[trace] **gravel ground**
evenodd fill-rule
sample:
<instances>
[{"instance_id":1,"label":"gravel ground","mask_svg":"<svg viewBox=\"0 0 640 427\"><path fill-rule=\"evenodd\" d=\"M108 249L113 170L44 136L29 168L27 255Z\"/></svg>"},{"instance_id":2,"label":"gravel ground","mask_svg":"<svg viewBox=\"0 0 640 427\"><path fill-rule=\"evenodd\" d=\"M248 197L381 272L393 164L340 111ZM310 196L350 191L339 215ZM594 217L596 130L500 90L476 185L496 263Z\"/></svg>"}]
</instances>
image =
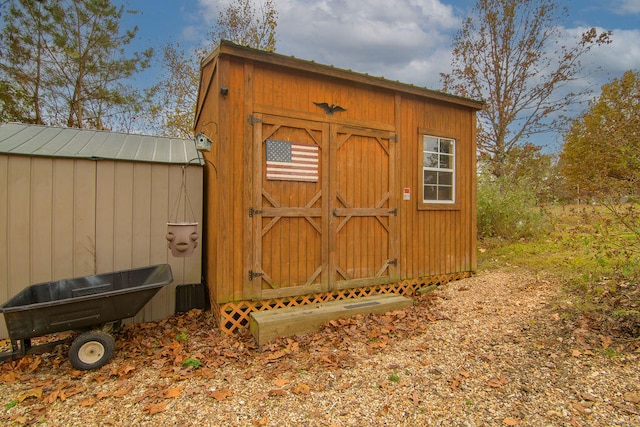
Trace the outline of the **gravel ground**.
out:
<instances>
[{"instance_id":1,"label":"gravel ground","mask_svg":"<svg viewBox=\"0 0 640 427\"><path fill-rule=\"evenodd\" d=\"M484 272L468 279L450 283L425 296L417 298L414 307L382 316L371 315L327 323L320 332L299 337L278 339L257 349L247 332L226 337L217 331L210 314L195 311L160 322L126 327L118 341L116 357L105 367L87 373L73 370L66 359L67 348L61 346L51 353L0 364L0 421L9 425L41 424L55 426L88 425L201 426L640 426L640 343L603 335L589 328L589 319L569 323L557 303L559 284L521 271Z\"/></svg>"}]
</instances>

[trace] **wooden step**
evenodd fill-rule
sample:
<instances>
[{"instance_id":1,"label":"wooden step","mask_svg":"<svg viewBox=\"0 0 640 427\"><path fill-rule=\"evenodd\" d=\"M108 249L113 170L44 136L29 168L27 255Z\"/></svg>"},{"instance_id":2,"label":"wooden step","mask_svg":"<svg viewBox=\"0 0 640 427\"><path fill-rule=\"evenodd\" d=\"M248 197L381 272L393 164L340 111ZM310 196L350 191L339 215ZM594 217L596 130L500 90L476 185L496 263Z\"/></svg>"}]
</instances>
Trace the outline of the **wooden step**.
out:
<instances>
[{"instance_id":1,"label":"wooden step","mask_svg":"<svg viewBox=\"0 0 640 427\"><path fill-rule=\"evenodd\" d=\"M408 307L412 304L412 300L403 296L392 294L383 294L353 299L334 301L297 307L285 308L250 313L250 329L259 346L277 337L288 336L310 332L318 329L323 322L334 319L351 317L358 314L376 313L380 314Z\"/></svg>"}]
</instances>

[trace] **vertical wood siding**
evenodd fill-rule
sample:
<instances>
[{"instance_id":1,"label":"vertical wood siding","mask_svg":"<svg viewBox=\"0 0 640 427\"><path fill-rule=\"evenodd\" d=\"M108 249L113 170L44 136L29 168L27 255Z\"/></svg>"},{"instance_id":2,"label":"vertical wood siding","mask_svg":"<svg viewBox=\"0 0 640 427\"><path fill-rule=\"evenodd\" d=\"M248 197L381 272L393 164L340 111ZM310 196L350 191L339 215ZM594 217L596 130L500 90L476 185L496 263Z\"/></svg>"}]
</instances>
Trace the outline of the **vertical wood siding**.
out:
<instances>
[{"instance_id":1,"label":"vertical wood siding","mask_svg":"<svg viewBox=\"0 0 640 427\"><path fill-rule=\"evenodd\" d=\"M166 227L179 193L183 168L179 165L101 160L96 161L55 158L0 155L0 301L4 302L30 284L139 267L168 262L172 267L174 282L160 291L143 309L134 321L146 321L159 319L175 313L175 285L180 284L201 283L201 247L199 246L191 257L177 258L172 256L165 239ZM186 167L187 190L202 236L202 167ZM8 337L4 319L0 319L0 338ZM178 219L190 219L191 215L183 205Z\"/></svg>"},{"instance_id":2,"label":"vertical wood siding","mask_svg":"<svg viewBox=\"0 0 640 427\"><path fill-rule=\"evenodd\" d=\"M373 273L385 272L378 280L393 281L449 273L474 271L476 267L475 244L475 109L420 95L343 80L335 76L295 70L265 61L223 54L203 66L200 99L204 99L204 87L214 88L198 106L196 130L212 120L218 124L217 143L207 158L217 165L218 173L207 177L208 234L206 278L214 302L298 295L305 277L325 287L339 286L335 277L327 281L325 273L314 276L324 252L330 252L328 264L336 265L351 277L364 279L344 282L346 287L366 285ZM330 159L321 179L323 194L312 207L323 212L330 206L349 211L347 207L332 200L324 191L337 188L346 201L360 204L368 209L398 207L398 216L353 216L343 227L335 242L319 233L334 233L332 213L315 219L316 227L309 226L313 216L292 211L289 215L303 216L272 223L273 217L249 218L249 208L268 204L262 191L273 192L261 171L263 132L270 132L274 123L287 123L287 119L307 123L297 129L281 128L278 138L306 139L299 135L300 129L326 127L321 153L331 151L339 137L336 129L351 127L360 129L364 135L381 133L396 137L398 142L381 142L365 156L363 149L371 140L357 135L331 157L321 157L321 164ZM422 194L422 139L420 131L426 129L436 135L456 139L456 205L427 207L419 204ZM248 270L258 271L262 264L274 277L287 279L296 284L285 289L272 289L279 284L271 277L268 287L264 278L249 280ZM302 209L312 195L297 192L313 186L291 184L290 202ZM325 102L342 106L346 111L329 116L313 102ZM302 235L300 242L308 240L310 247L304 248L291 242L283 246L286 235ZM360 171L354 161L366 161L371 169ZM402 200L403 187L411 189L411 201ZM392 168L385 165L392 146L394 152ZM346 165L341 176L334 167L340 161ZM220 86L230 88L227 96L218 95ZM389 199L380 203L385 191L389 191ZM273 117L275 121L262 122L265 117ZM392 261L397 256L397 267Z\"/></svg>"}]
</instances>

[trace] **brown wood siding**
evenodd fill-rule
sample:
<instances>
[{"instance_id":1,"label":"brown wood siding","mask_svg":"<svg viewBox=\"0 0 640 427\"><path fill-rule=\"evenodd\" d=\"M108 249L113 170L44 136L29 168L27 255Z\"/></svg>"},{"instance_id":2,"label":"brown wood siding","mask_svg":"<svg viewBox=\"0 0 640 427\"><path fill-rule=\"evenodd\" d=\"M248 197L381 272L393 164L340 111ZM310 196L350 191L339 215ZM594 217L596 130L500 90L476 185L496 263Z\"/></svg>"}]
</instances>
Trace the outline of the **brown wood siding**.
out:
<instances>
[{"instance_id":1,"label":"brown wood siding","mask_svg":"<svg viewBox=\"0 0 640 427\"><path fill-rule=\"evenodd\" d=\"M217 145L207 157L216 164L218 174L207 174L208 235L206 276L213 301L220 303L239 300L298 295L301 291L298 281L311 277L330 289L335 283L316 273L324 252L333 253L324 264L341 265L344 270L361 270L366 278L373 270L389 268L389 281L475 270L475 110L473 106L446 102L440 97L419 96L414 90L405 92L365 84L366 79L357 82L342 80L336 76L283 67L273 61L239 57L224 54L205 64L203 76L213 81L202 81L201 87L214 87L198 111L196 129L210 121L218 123ZM387 133L396 136L393 170L387 170L383 164L385 148L363 156L361 152L336 152L332 162L349 157L367 162L382 173L374 176L364 171L340 177L327 169L331 183L325 188L340 188L349 200L362 200L367 207L374 198L380 201L383 178L390 183L390 199L378 206L383 209L393 204L398 207L398 217L374 219L356 216L344 225L345 242L337 246L316 233L331 221L318 216L313 227L310 220L315 214L290 212L301 217L283 222L273 222L273 216L260 217L260 226L254 227L248 209L263 205L262 184L256 180L264 174L257 170L265 159L256 157L256 150L263 150L255 135L268 129L261 122L264 117L270 117L330 126L329 145L337 138L336 129L342 126ZM456 205L422 207L421 130L456 140ZM263 262L281 278L290 277L298 285L282 290L265 292L265 279L248 280L249 269L258 272ZM305 236L313 247L303 257L304 247L281 246L286 233ZM328 115L313 102L326 102L344 107L347 111ZM292 196L302 205L311 197L303 185L291 185L290 192L306 191ZM313 209L326 210L331 201L324 192L314 205ZM278 245L272 241L258 242L268 233L280 236ZM357 239L345 237L354 235L353 227L368 230ZM402 200L402 188L411 188L411 201ZM365 145L356 138L348 150L362 149ZM376 282L370 279L351 282L353 286ZM384 263L391 260L391 253L397 254L398 265ZM228 87L229 95L219 96L219 87ZM297 253L286 258L281 250L293 251ZM379 243L388 237L389 243L382 249ZM393 231L387 236L391 221L395 221ZM284 270L299 265L299 271ZM356 253L361 259L348 259ZM295 137L297 131L291 130L290 137Z\"/></svg>"},{"instance_id":2,"label":"brown wood siding","mask_svg":"<svg viewBox=\"0 0 640 427\"><path fill-rule=\"evenodd\" d=\"M201 251L199 247L190 258L176 258L172 256L165 239L167 221L179 193L182 173L182 166L132 162L76 160L72 159L0 155L0 242L0 300L4 302L30 284L132 268L161 263L171 263L175 282L161 290L134 320L138 321L161 319L175 311L175 285L185 283L201 283ZM202 167L187 167L187 185L191 203L202 233ZM6 325L0 319L0 339L7 336ZM179 212L183 218L187 211Z\"/></svg>"}]
</instances>

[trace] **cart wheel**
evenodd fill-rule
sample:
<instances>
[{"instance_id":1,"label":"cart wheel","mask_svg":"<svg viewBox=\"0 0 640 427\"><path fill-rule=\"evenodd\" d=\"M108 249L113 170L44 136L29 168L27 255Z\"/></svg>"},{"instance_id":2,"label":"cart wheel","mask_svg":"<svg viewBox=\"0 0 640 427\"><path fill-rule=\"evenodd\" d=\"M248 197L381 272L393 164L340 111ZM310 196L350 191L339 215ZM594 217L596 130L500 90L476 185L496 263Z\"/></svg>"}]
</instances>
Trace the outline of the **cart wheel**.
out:
<instances>
[{"instance_id":1,"label":"cart wheel","mask_svg":"<svg viewBox=\"0 0 640 427\"><path fill-rule=\"evenodd\" d=\"M115 343L113 336L106 332L97 330L83 333L75 339L71 345L69 352L69 359L73 367L79 370L88 370L98 368L106 364L112 356L114 351Z\"/></svg>"}]
</instances>

